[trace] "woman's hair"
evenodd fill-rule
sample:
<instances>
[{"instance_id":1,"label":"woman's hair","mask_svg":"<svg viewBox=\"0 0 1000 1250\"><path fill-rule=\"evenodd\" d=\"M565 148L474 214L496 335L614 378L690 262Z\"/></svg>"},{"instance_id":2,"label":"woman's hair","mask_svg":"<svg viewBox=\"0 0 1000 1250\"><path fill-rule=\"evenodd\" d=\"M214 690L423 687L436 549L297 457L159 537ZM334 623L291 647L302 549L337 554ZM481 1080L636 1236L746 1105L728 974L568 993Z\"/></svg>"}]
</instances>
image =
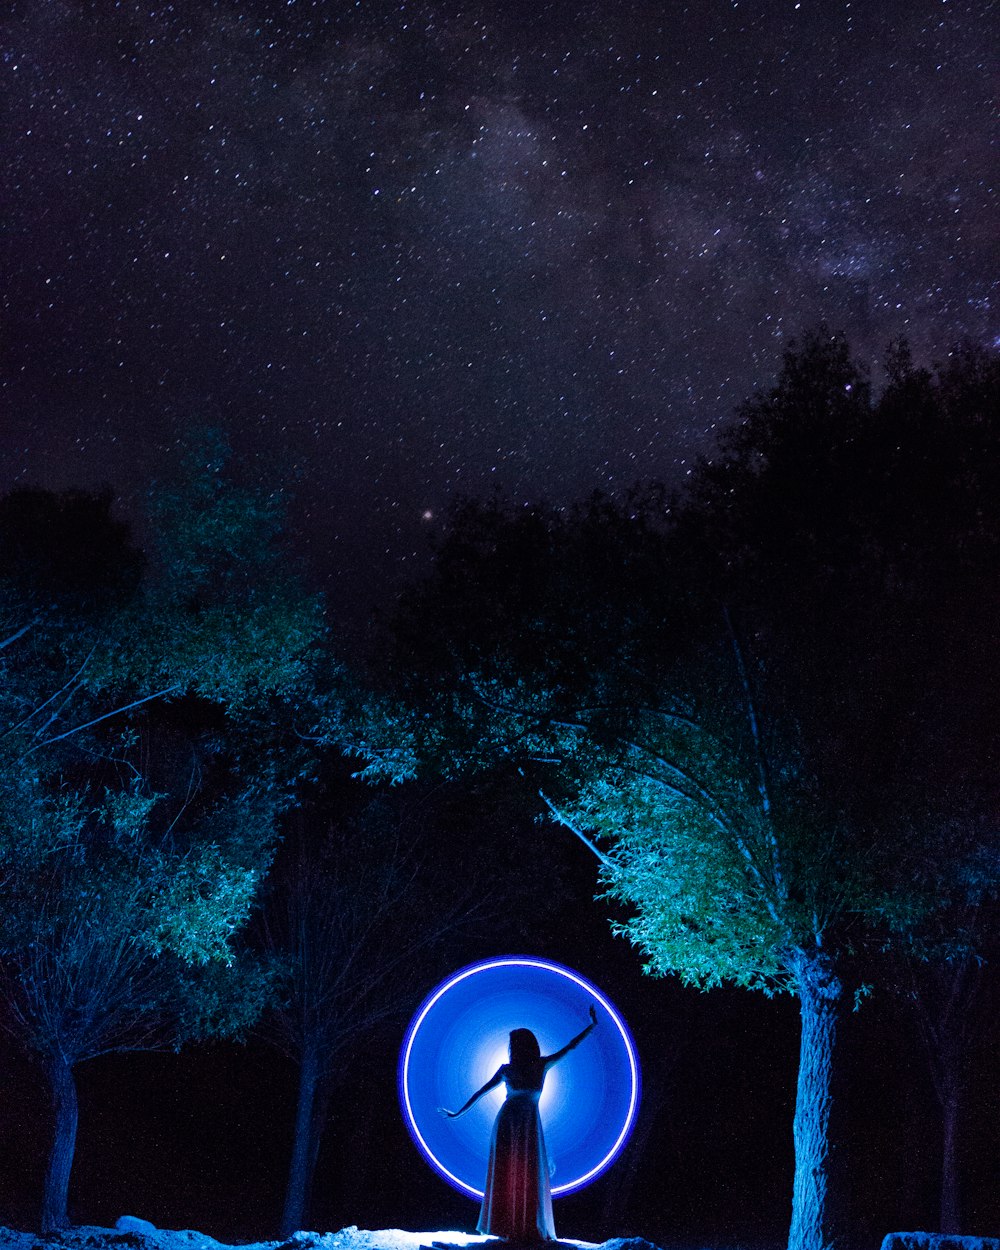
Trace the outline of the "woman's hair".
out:
<instances>
[{"instance_id":1,"label":"woman's hair","mask_svg":"<svg viewBox=\"0 0 1000 1250\"><path fill-rule=\"evenodd\" d=\"M535 1034L530 1030L523 1027L510 1031L509 1050L511 1063L516 1066L527 1065L540 1062L541 1057L539 1044Z\"/></svg>"}]
</instances>

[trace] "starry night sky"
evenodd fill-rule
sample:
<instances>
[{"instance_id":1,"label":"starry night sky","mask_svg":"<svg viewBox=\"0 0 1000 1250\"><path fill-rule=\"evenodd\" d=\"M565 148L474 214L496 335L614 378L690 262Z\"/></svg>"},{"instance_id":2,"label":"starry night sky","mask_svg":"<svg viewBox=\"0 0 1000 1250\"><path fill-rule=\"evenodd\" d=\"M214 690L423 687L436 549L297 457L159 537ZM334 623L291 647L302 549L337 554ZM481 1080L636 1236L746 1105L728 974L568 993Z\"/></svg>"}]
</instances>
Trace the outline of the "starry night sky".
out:
<instances>
[{"instance_id":1,"label":"starry night sky","mask_svg":"<svg viewBox=\"0 0 1000 1250\"><path fill-rule=\"evenodd\" d=\"M566 499L656 476L676 483L742 398L773 378L788 339L824 318L874 362L892 337L908 335L920 360L942 356L960 335L994 341L997 259L987 0L661 0L657 3L439 3L428 0L179 0L174 4L73 0L14 0L0 27L3 115L2 490L16 483L116 486L129 506L194 421L220 424L273 486L295 486L298 541L343 598L370 597L399 577L452 494L502 488L512 499Z\"/></svg>"}]
</instances>

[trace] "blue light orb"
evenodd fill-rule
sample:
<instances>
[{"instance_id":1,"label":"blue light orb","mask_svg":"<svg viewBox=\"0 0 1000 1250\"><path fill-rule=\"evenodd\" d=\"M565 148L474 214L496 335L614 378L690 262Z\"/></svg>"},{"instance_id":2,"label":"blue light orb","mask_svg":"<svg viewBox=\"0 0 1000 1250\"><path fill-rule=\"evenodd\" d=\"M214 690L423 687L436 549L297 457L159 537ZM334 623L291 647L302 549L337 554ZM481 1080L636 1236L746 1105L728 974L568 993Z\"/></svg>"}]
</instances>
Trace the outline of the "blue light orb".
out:
<instances>
[{"instance_id":1,"label":"blue light orb","mask_svg":"<svg viewBox=\"0 0 1000 1250\"><path fill-rule=\"evenodd\" d=\"M493 1121L504 1098L504 1085L490 1092L459 1119L442 1117L439 1106L456 1110L508 1060L508 1035L513 1028L529 1028L536 1034L543 1056L557 1051L589 1023L588 1008L595 1004L597 1028L547 1073L539 1106L552 1173L552 1193L555 1197L582 1188L603 1172L621 1151L634 1124L640 1093L639 1066L634 1044L623 1020L609 999L579 973L545 960L526 957L500 957L464 968L440 984L421 1005L407 1031L399 1061L399 1091L405 1122L418 1148L446 1181L469 1196L482 1198Z\"/></svg>"}]
</instances>

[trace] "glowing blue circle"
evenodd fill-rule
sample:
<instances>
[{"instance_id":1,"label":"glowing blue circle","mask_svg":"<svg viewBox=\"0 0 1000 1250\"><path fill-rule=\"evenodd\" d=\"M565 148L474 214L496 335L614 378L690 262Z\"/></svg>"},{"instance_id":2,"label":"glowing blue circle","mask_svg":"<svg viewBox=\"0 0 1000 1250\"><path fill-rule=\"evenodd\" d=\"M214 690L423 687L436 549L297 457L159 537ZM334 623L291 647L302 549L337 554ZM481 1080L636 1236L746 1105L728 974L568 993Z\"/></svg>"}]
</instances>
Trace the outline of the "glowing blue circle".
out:
<instances>
[{"instance_id":1,"label":"glowing blue circle","mask_svg":"<svg viewBox=\"0 0 1000 1250\"><path fill-rule=\"evenodd\" d=\"M582 1188L606 1169L622 1149L634 1124L640 1093L639 1066L635 1048L623 1019L606 996L577 972L542 959L504 956L464 968L439 985L420 1006L407 1031L399 1061L399 1091L405 1122L417 1146L442 1177L463 1193L482 1198L492 1124L505 1094L502 1085L485 1096L461 1118L451 1120L439 1114L438 1107L458 1108L506 1062L509 1031L522 1026L536 1032L543 1055L557 1051L587 1024L590 1003L596 1005L598 1028L547 1073L540 1106L550 1163L555 1165L551 1189L554 1197Z\"/></svg>"}]
</instances>

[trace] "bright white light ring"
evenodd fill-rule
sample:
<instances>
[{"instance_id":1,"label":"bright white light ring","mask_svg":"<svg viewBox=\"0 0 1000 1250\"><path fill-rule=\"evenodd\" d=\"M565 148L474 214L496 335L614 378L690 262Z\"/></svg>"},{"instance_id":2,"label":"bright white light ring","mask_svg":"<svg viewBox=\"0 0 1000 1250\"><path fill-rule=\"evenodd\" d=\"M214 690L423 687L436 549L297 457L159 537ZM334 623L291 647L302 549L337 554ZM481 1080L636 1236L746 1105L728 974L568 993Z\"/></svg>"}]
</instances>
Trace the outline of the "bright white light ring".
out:
<instances>
[{"instance_id":1,"label":"bright white light ring","mask_svg":"<svg viewBox=\"0 0 1000 1250\"><path fill-rule=\"evenodd\" d=\"M554 972L574 982L599 1002L611 1017L622 1038L629 1061L631 1087L629 1105L622 1127L613 1145L600 1162L578 1178L552 1187L553 1196L581 1188L605 1169L619 1152L632 1126L636 1112L639 1094L638 1064L633 1044L623 1021L611 1003L589 982L565 967L540 959L507 957L483 962L462 970L444 983L427 1001L410 1027L403 1054L401 1086L409 1125L427 1156L438 1170L460 1189L471 1196L481 1199L484 1193L456 1176L438 1160L420 1131L410 1103L408 1079L410 1056L414 1040L424 1019L437 1002L454 986L472 975L498 967L527 966Z\"/></svg>"}]
</instances>

